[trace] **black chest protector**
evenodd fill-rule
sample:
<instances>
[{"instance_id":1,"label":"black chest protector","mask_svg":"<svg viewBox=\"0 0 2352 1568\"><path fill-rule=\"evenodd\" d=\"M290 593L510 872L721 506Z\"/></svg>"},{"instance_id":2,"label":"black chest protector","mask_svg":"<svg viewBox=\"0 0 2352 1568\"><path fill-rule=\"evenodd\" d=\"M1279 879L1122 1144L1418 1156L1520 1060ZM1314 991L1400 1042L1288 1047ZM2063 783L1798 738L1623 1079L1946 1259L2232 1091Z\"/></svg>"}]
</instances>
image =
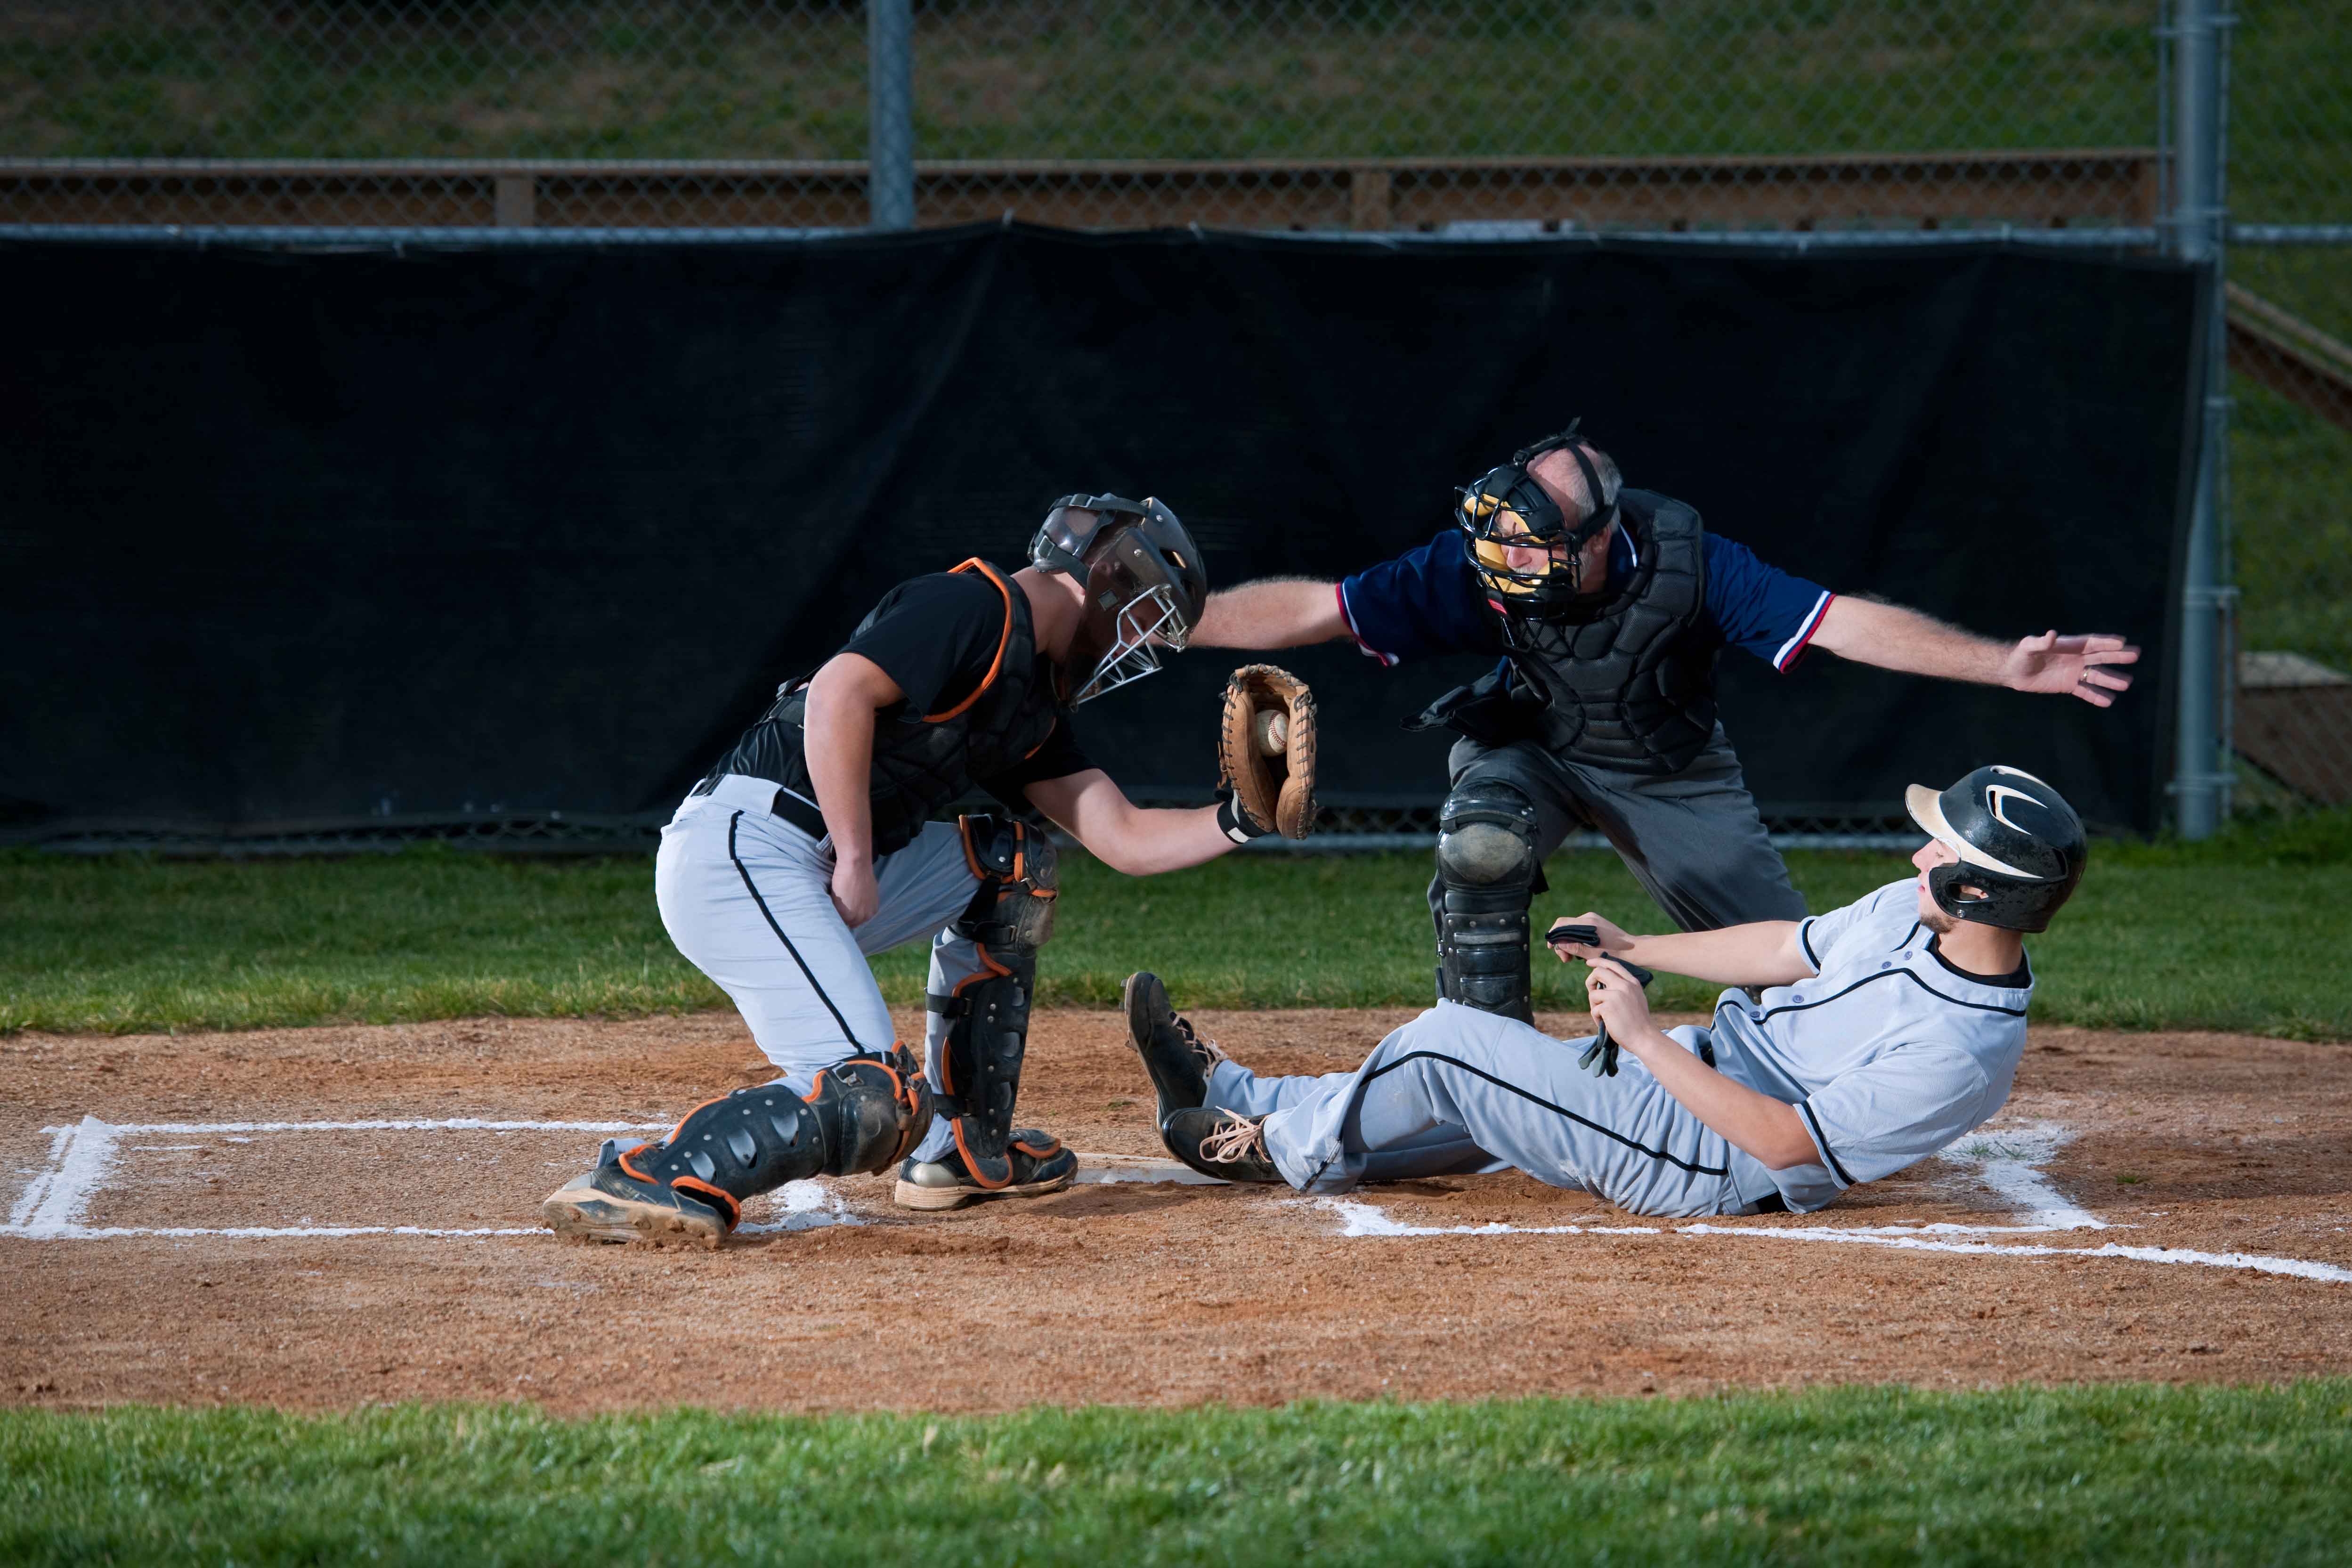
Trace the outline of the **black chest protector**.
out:
<instances>
[{"instance_id":1,"label":"black chest protector","mask_svg":"<svg viewBox=\"0 0 2352 1568\"><path fill-rule=\"evenodd\" d=\"M952 570L981 574L1003 595L1008 613L993 662L981 684L957 705L937 713L918 715L902 703L877 713L869 789L875 856L903 848L931 817L991 777L1017 764L1044 744L1061 718L1053 668L1036 651L1028 597L995 568L975 558ZM805 682L793 682L752 730L767 730L785 742L774 773L756 773L814 798L802 747L806 700ZM719 771L756 772L730 757Z\"/></svg>"},{"instance_id":2,"label":"black chest protector","mask_svg":"<svg viewBox=\"0 0 2352 1568\"><path fill-rule=\"evenodd\" d=\"M1713 670L1720 639L1706 623L1704 527L1695 510L1664 496L1628 489L1620 497L1622 523L1632 531L1639 563L1617 593L1584 617L1546 622L1505 620L1490 604L1487 612L1499 620L1517 679L1547 699L1536 733L1545 747L1577 761L1625 773L1655 775L1675 773L1689 765L1710 741L1717 715Z\"/></svg>"}]
</instances>

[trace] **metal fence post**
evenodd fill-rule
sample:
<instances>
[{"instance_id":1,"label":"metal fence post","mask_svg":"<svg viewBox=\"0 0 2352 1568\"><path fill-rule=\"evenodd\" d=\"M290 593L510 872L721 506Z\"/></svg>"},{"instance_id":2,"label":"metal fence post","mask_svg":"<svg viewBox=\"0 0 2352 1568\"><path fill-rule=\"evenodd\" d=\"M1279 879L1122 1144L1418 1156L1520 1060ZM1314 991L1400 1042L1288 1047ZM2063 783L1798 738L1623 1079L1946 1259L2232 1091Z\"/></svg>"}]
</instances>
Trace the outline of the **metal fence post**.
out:
<instances>
[{"instance_id":1,"label":"metal fence post","mask_svg":"<svg viewBox=\"0 0 2352 1568\"><path fill-rule=\"evenodd\" d=\"M2198 327L2205 335L2205 384L2200 406L2199 463L2184 579L2174 795L2179 829L2187 839L2209 837L2227 815L2229 785L2225 701L2234 672L2224 668L2226 616L2232 593L2222 571L2223 481L2228 420L2225 300L2222 288L2226 129L2225 54L2229 0L2179 0L2175 34L2176 156L2174 232L2176 254L2210 270L2211 289L2206 319Z\"/></svg>"},{"instance_id":2,"label":"metal fence post","mask_svg":"<svg viewBox=\"0 0 2352 1568\"><path fill-rule=\"evenodd\" d=\"M868 0L869 225L877 230L903 230L914 226L912 56L911 0Z\"/></svg>"}]
</instances>

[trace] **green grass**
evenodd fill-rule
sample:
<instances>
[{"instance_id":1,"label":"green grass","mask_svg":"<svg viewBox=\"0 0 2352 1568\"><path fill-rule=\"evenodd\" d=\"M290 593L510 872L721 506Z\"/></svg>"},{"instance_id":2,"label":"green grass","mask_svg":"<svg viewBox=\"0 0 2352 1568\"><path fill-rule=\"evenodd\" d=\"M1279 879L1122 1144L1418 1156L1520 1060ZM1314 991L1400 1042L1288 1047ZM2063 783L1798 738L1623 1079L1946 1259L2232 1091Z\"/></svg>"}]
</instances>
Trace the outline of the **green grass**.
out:
<instances>
[{"instance_id":1,"label":"green grass","mask_svg":"<svg viewBox=\"0 0 2352 1568\"><path fill-rule=\"evenodd\" d=\"M1445 6L1361 0L1330 8L1167 0L1149 8L983 2L916 12L918 150L923 157L1315 157L1411 154L1728 153L2154 142L2156 58L2147 0L2073 0L1984 7L1937 0L1879 6L1819 3ZM747 157L864 157L865 24L858 6L786 7L772 23L683 0L582 0L566 6L173 5L163 0L103 0L37 9L1 28L0 144L30 155ZM2301 39L2316 26L2289 19L2278 29Z\"/></svg>"},{"instance_id":2,"label":"green grass","mask_svg":"<svg viewBox=\"0 0 2352 1568\"><path fill-rule=\"evenodd\" d=\"M13 1563L2333 1563L2352 1544L2352 1384L2327 1380L2279 1388L2113 1386L1942 1394L1866 1387L1674 1401L1538 1400L1466 1405L1303 1405L1276 1410L1035 1410L991 1418L677 1413L562 1422L523 1408L404 1407L310 1419L261 1411L121 1409L96 1415L0 1411L0 1558Z\"/></svg>"},{"instance_id":3,"label":"green grass","mask_svg":"<svg viewBox=\"0 0 2352 1568\"><path fill-rule=\"evenodd\" d=\"M129 857L86 859L24 851L0 857L0 1030L137 1031L417 1020L477 1015L614 1016L723 1006L720 994L675 953L657 921L647 859L521 860L434 849L394 856L293 861L183 861ZM2039 1021L2133 1028L2210 1026L2320 1039L2352 1037L2340 957L2352 935L2352 812L2237 830L2207 845L2100 845L2083 890L2053 931L2034 941ZM1111 1006L1126 972L1159 969L1183 1006L1423 1005L1431 994L1426 854L1234 856L1181 874L1128 879L1079 854L1066 858L1061 921L1041 963L1045 1005ZM1612 854L1556 856L1538 922L1594 908L1643 930L1664 922ZM1814 910L1827 910L1909 871L1896 855L1800 853L1790 871ZM877 962L887 995L909 1005L920 997L925 953L919 942ZM1538 1005L1580 1006L1580 969L1538 957ZM1667 975L1654 993L1663 1009L1709 1007L1716 988Z\"/></svg>"}]
</instances>

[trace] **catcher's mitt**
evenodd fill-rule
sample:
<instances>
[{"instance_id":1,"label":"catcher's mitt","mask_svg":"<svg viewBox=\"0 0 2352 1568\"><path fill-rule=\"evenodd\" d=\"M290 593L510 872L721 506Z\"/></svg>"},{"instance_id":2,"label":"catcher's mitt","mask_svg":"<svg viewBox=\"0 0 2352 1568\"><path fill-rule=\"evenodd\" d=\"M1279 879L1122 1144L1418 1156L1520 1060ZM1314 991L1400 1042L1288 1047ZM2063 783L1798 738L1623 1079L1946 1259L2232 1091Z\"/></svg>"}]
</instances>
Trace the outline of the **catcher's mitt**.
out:
<instances>
[{"instance_id":1,"label":"catcher's mitt","mask_svg":"<svg viewBox=\"0 0 2352 1568\"><path fill-rule=\"evenodd\" d=\"M1310 833L1317 808L1314 794L1317 746L1316 705L1307 684L1282 668L1259 663L1235 669L1225 690L1219 748L1220 784L1231 791L1231 811L1255 835L1274 830L1301 840Z\"/></svg>"}]
</instances>

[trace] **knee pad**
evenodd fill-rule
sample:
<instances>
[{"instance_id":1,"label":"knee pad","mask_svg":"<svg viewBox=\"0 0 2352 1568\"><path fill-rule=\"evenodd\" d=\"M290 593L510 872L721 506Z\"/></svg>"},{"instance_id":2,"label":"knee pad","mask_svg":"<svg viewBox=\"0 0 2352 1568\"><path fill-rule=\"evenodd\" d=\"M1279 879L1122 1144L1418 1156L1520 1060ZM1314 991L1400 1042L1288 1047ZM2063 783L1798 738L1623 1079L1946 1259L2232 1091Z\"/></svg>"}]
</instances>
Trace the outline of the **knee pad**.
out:
<instances>
[{"instance_id":1,"label":"knee pad","mask_svg":"<svg viewBox=\"0 0 2352 1568\"><path fill-rule=\"evenodd\" d=\"M912 1055L896 1047L887 1055L860 1054L822 1070L813 1092L803 1099L778 1082L740 1089L697 1106L660 1143L641 1145L617 1156L624 1171L635 1178L689 1192L720 1209L730 1229L739 1222L742 1201L792 1181L822 1174L866 1173L886 1169L911 1150L930 1123L930 1089Z\"/></svg>"},{"instance_id":2,"label":"knee pad","mask_svg":"<svg viewBox=\"0 0 2352 1568\"><path fill-rule=\"evenodd\" d=\"M906 1158L928 1131L933 1115L933 1093L918 1060L903 1047L879 1055L859 1054L822 1070L806 1101L818 1120L825 1142L824 1174L881 1173Z\"/></svg>"},{"instance_id":3,"label":"knee pad","mask_svg":"<svg viewBox=\"0 0 2352 1568\"><path fill-rule=\"evenodd\" d=\"M1536 808L1522 792L1501 781L1473 779L1447 797L1441 808L1436 899L1439 994L1447 1000L1525 1021L1532 1021L1528 908L1540 875Z\"/></svg>"},{"instance_id":4,"label":"knee pad","mask_svg":"<svg viewBox=\"0 0 2352 1568\"><path fill-rule=\"evenodd\" d=\"M952 930L974 943L982 967L955 986L951 995L929 997L926 1005L949 1020L940 1062L943 1101L955 1119L954 1136L972 1175L985 1188L1010 1181L1008 1149L1025 1045L1038 950L1051 936L1057 888L1057 854L1050 842L1018 821L979 814L960 819L967 858L982 883Z\"/></svg>"},{"instance_id":5,"label":"knee pad","mask_svg":"<svg viewBox=\"0 0 2352 1568\"><path fill-rule=\"evenodd\" d=\"M1051 937L1057 890L1057 851L1049 838L1017 820L980 814L959 818L967 862L982 884L952 929L991 952L1034 954Z\"/></svg>"}]
</instances>

